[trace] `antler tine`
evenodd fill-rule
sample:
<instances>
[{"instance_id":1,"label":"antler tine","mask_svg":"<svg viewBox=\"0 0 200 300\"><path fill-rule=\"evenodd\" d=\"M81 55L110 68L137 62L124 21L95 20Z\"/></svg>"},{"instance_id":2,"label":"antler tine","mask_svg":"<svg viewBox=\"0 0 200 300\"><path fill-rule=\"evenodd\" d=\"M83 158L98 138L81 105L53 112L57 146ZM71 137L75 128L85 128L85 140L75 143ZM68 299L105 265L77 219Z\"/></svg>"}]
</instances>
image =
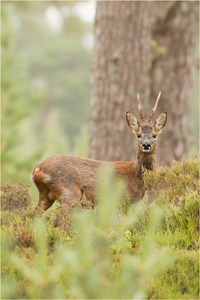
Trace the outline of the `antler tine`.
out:
<instances>
[{"instance_id":1,"label":"antler tine","mask_svg":"<svg viewBox=\"0 0 200 300\"><path fill-rule=\"evenodd\" d=\"M140 118L143 125L145 123L145 119L144 118L142 106L141 101L139 95L140 94L137 94L138 104L138 108L140 116Z\"/></svg>"},{"instance_id":2,"label":"antler tine","mask_svg":"<svg viewBox=\"0 0 200 300\"><path fill-rule=\"evenodd\" d=\"M157 108L161 94L161 91L160 91L156 100L154 107L153 107L150 115L148 121L149 125L151 123L154 115L157 109Z\"/></svg>"}]
</instances>

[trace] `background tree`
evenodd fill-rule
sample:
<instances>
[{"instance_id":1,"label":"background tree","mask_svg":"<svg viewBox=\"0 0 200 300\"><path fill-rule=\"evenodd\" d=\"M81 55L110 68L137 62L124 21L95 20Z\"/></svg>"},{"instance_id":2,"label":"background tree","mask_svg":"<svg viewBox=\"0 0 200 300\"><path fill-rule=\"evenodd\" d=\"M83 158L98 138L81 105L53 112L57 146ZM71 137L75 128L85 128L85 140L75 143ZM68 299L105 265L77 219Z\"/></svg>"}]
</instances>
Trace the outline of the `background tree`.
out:
<instances>
[{"instance_id":1,"label":"background tree","mask_svg":"<svg viewBox=\"0 0 200 300\"><path fill-rule=\"evenodd\" d=\"M134 147L132 135L126 123L125 116L125 111L136 109L135 99L136 93L140 93L142 99L147 99L149 96L149 87L150 83L148 73L150 68L151 58L151 35L149 23L151 25L151 10L148 2L140 1L120 1L116 2L110 1L98 1L96 9L95 32L95 42L93 58L93 72L91 97L90 154L91 157L97 159L115 160L120 159L127 160L134 157ZM143 107L146 111L147 106Z\"/></svg>"},{"instance_id":2,"label":"background tree","mask_svg":"<svg viewBox=\"0 0 200 300\"><path fill-rule=\"evenodd\" d=\"M93 74L91 104L92 117L90 129L90 156L97 159L131 159L134 153L133 144L133 139L125 121L125 111L130 110L136 112L136 94L140 93L146 112L150 109L159 91L163 91L158 111L167 111L169 116L168 125L160 141L159 150L159 162L169 163L173 159L179 159L188 152L190 123L189 119L194 89L194 82L197 34L198 12L198 2L170 1L161 2L130 1L122 2L104 2L98 1L96 10L95 33L95 41L93 65Z\"/></svg>"},{"instance_id":3,"label":"background tree","mask_svg":"<svg viewBox=\"0 0 200 300\"><path fill-rule=\"evenodd\" d=\"M165 130L164 136L160 143L158 154L159 161L163 161L168 164L174 159L179 160L188 153L190 142L191 144L190 125L190 120L191 108L194 103L194 91L197 62L197 44L198 22L198 9L199 3L195 1L179 1L173 2L170 1L161 3L157 7L159 13L152 29L152 37L157 49L158 55L154 57L150 74L151 80L151 98L155 98L158 90L162 89L162 100L159 105L159 111L168 111L168 119L167 130ZM159 55L159 49L164 50ZM195 135L198 136L198 131Z\"/></svg>"}]
</instances>

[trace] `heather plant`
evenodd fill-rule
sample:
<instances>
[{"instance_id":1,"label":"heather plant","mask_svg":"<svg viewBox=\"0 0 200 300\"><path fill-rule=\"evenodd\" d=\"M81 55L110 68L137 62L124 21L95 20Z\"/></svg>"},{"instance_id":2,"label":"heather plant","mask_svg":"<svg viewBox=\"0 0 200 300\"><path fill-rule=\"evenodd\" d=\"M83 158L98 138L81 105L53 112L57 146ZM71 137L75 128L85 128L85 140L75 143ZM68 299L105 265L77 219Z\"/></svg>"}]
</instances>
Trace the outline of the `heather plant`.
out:
<instances>
[{"instance_id":1,"label":"heather plant","mask_svg":"<svg viewBox=\"0 0 200 300\"><path fill-rule=\"evenodd\" d=\"M150 187L154 200L151 205L147 205L146 198L142 201L127 208L127 199L122 200L123 184L112 180L111 170L102 170L99 175L99 180L97 206L93 209L84 209L78 208L70 210L55 203L52 207L38 218L34 213L27 186L20 184L13 184L4 185L1 190L2 202L1 222L2 226L2 298L7 299L13 298L17 299L34 298L44 299L49 298L65 299L70 298L78 299L99 298L122 299L126 298L141 299L147 298L154 299L198 299L199 291L198 277L199 273L198 250L198 227L199 205L198 175L199 163L195 157L192 161L175 162L169 167L162 168L154 172L152 177L147 172L144 179L146 187Z\"/></svg>"},{"instance_id":2,"label":"heather plant","mask_svg":"<svg viewBox=\"0 0 200 300\"><path fill-rule=\"evenodd\" d=\"M181 249L179 250L173 250L174 264L165 271L160 273L158 277L157 275L146 288L146 292L149 299L199 299L199 255L198 251L192 250L187 250Z\"/></svg>"},{"instance_id":3,"label":"heather plant","mask_svg":"<svg viewBox=\"0 0 200 300\"><path fill-rule=\"evenodd\" d=\"M1 186L1 210L4 211L9 211L18 212L18 213L22 210L26 210L31 207L31 201L28 189L28 185L26 185L22 183L10 184L12 183L7 183Z\"/></svg>"},{"instance_id":4,"label":"heather plant","mask_svg":"<svg viewBox=\"0 0 200 300\"><path fill-rule=\"evenodd\" d=\"M151 208L148 219L149 225L148 229L142 237L142 243L140 249L134 253L131 250L130 244L127 238L127 233L130 227L139 222L140 218L144 218L144 204L137 205L125 215L119 214L119 204L123 189L121 182L113 182L111 174L111 170L101 170L100 176L101 180L98 189L98 204L94 210L82 210L78 209L74 212L73 223L73 234L72 241L69 239L55 242L52 248L50 243L51 239L49 235L49 221L42 217L34 219L32 232L33 236L33 245L28 247L21 247L14 245L11 250L5 243L6 253L6 264L3 264L3 273L8 283L10 275L13 281L13 287L10 293L8 287L4 287L3 291L7 291L2 296L7 299L14 295L15 298L37 298L41 299L50 298L57 298L62 299L71 298L80 299L97 298L101 299L112 298L132 298L136 299L145 297L145 287L157 274L168 266L172 260L168 254L167 249L157 247L154 241L155 233L159 225L162 213L161 209L156 206ZM54 230L61 230L59 227ZM12 270L11 274L8 270Z\"/></svg>"},{"instance_id":5,"label":"heather plant","mask_svg":"<svg viewBox=\"0 0 200 300\"><path fill-rule=\"evenodd\" d=\"M148 173L145 174L145 182L146 186L151 188L155 203L163 208L164 214L163 218L155 237L157 244L169 247L174 257L174 265L166 271L163 272L148 285L147 292L148 297L160 299L166 298L171 299L199 299L199 195L199 160L195 157L191 160L183 160L180 162L173 162L170 167L161 168L153 173L153 176ZM140 240L138 236L133 238L139 243ZM140 232L137 229L137 234ZM144 224L140 227L144 227Z\"/></svg>"},{"instance_id":6,"label":"heather plant","mask_svg":"<svg viewBox=\"0 0 200 300\"><path fill-rule=\"evenodd\" d=\"M151 175L148 173L145 174L145 182L146 186L151 188L154 199L155 202L163 207L165 212L160 233L162 235L168 235L168 244L178 248L191 249L198 249L199 225L199 163L197 158L193 158L192 160L184 160L180 162L173 162L170 168L166 167L160 169ZM165 240L164 236L163 240Z\"/></svg>"},{"instance_id":7,"label":"heather plant","mask_svg":"<svg viewBox=\"0 0 200 300\"><path fill-rule=\"evenodd\" d=\"M28 186L22 183L17 183L13 184L9 183L5 183L7 184L2 185L0 195L1 193L1 228L3 232L9 236L12 236L16 241L18 245L27 247L33 245L32 236L32 224L33 208L28 189Z\"/></svg>"}]
</instances>

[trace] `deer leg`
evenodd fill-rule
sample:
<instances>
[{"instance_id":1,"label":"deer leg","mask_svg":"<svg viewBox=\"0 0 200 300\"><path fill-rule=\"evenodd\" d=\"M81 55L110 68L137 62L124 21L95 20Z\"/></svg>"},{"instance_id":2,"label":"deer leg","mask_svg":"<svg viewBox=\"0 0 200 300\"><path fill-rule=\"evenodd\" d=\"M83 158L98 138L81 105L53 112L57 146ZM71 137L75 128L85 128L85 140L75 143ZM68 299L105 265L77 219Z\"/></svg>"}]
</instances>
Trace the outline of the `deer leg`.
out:
<instances>
[{"instance_id":1,"label":"deer leg","mask_svg":"<svg viewBox=\"0 0 200 300\"><path fill-rule=\"evenodd\" d=\"M45 188L44 190L44 187L42 191L39 191L39 199L35 209L37 211L45 211L50 208L55 201L56 199L52 193L47 190L49 189Z\"/></svg>"},{"instance_id":2,"label":"deer leg","mask_svg":"<svg viewBox=\"0 0 200 300\"><path fill-rule=\"evenodd\" d=\"M82 196L82 190L77 186L70 186L70 189L68 188L63 189L58 199L60 201L61 205L67 205L71 207L78 206L80 203Z\"/></svg>"},{"instance_id":3,"label":"deer leg","mask_svg":"<svg viewBox=\"0 0 200 300\"><path fill-rule=\"evenodd\" d=\"M151 190L149 190L151 189L147 190L148 204L149 206L153 201L153 196Z\"/></svg>"},{"instance_id":4,"label":"deer leg","mask_svg":"<svg viewBox=\"0 0 200 300\"><path fill-rule=\"evenodd\" d=\"M86 198L88 202L89 203L90 203L92 209L94 209L96 202L96 190L93 188L85 188L84 190Z\"/></svg>"},{"instance_id":5,"label":"deer leg","mask_svg":"<svg viewBox=\"0 0 200 300\"><path fill-rule=\"evenodd\" d=\"M50 208L55 201L55 200L50 199L46 196L44 196L44 195L40 193L39 196L39 200L35 208L36 211L43 211L43 210L45 211Z\"/></svg>"},{"instance_id":6,"label":"deer leg","mask_svg":"<svg viewBox=\"0 0 200 300\"><path fill-rule=\"evenodd\" d=\"M70 215L71 209L72 209L76 206L80 205L82 197L82 192L80 188L76 187L70 187L70 189L63 189L58 199L61 205L59 211L59 212L54 224L54 227L58 227L65 228L65 230L69 230L71 225L70 224Z\"/></svg>"}]
</instances>

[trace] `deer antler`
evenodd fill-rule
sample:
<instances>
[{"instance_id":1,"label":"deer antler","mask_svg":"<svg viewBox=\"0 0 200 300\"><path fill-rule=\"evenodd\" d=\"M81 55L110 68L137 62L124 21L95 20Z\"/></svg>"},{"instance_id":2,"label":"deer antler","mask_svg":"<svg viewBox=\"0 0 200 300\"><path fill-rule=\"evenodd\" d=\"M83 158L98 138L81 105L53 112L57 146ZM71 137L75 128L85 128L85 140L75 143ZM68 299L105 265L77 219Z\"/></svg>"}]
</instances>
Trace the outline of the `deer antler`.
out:
<instances>
[{"instance_id":1,"label":"deer antler","mask_svg":"<svg viewBox=\"0 0 200 300\"><path fill-rule=\"evenodd\" d=\"M140 94L137 94L138 104L138 108L140 116L141 122L142 124L141 125L145 123L145 119L144 118L142 106L141 101L139 95Z\"/></svg>"},{"instance_id":2,"label":"deer antler","mask_svg":"<svg viewBox=\"0 0 200 300\"><path fill-rule=\"evenodd\" d=\"M153 116L154 116L157 109L158 103L161 95L161 91L160 91L156 100L154 107L152 109L151 113L149 117L148 122L150 125L152 122Z\"/></svg>"}]
</instances>

